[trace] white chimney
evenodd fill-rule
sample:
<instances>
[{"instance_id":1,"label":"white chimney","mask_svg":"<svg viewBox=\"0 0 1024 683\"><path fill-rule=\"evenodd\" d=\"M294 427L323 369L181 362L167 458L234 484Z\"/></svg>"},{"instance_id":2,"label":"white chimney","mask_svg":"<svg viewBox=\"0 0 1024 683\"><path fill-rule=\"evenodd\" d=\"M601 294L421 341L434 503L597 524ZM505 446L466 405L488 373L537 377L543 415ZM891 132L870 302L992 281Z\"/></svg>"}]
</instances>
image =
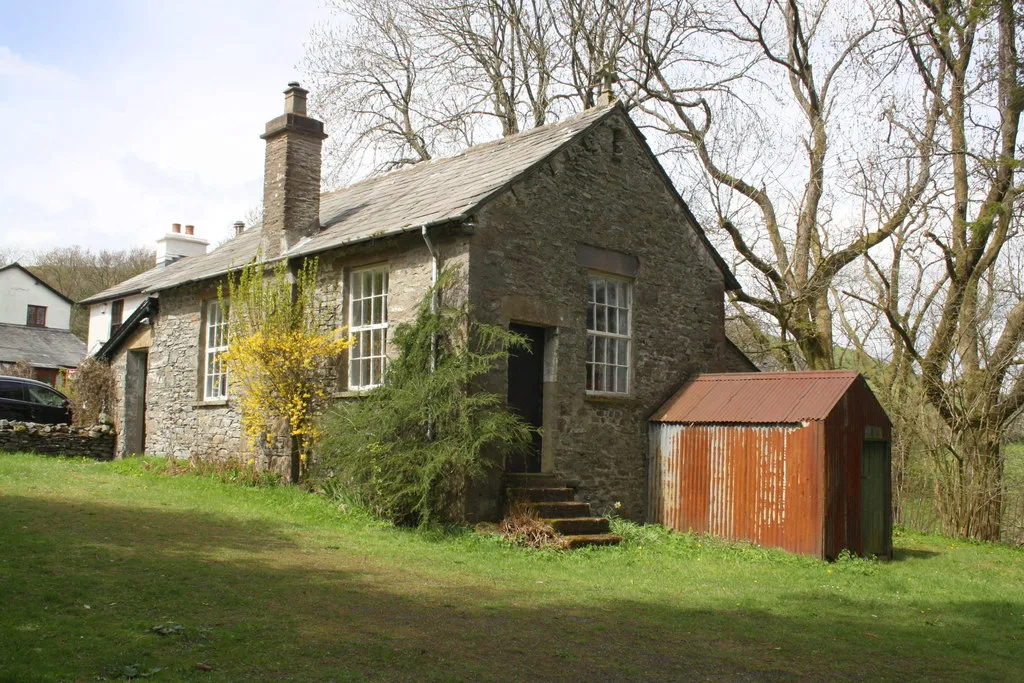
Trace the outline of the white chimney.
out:
<instances>
[{"instance_id":1,"label":"white chimney","mask_svg":"<svg viewBox=\"0 0 1024 683\"><path fill-rule=\"evenodd\" d=\"M181 224L175 223L172 227L172 232L165 234L161 239L157 240L156 259L156 267L164 267L181 258L185 257L205 255L210 242L194 236L194 229L192 225L186 226L186 234L181 233Z\"/></svg>"}]
</instances>

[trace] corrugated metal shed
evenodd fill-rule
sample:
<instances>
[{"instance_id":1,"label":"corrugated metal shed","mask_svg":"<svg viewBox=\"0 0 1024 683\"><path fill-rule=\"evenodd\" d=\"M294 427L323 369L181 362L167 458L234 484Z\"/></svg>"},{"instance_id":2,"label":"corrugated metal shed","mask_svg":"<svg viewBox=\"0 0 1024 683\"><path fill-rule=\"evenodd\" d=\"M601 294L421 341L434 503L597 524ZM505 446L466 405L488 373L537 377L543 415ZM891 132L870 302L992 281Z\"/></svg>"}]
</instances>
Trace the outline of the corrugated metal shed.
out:
<instances>
[{"instance_id":1,"label":"corrugated metal shed","mask_svg":"<svg viewBox=\"0 0 1024 683\"><path fill-rule=\"evenodd\" d=\"M855 371L830 371L710 374L698 375L690 379L681 390L660 408L651 419L660 422L711 423L797 423L810 420L824 420L859 376Z\"/></svg>"},{"instance_id":2,"label":"corrugated metal shed","mask_svg":"<svg viewBox=\"0 0 1024 683\"><path fill-rule=\"evenodd\" d=\"M702 375L692 378L651 418L648 520L680 530L712 534L825 558L835 557L845 548L864 555L891 556L891 524L890 421L861 376L851 371Z\"/></svg>"}]
</instances>

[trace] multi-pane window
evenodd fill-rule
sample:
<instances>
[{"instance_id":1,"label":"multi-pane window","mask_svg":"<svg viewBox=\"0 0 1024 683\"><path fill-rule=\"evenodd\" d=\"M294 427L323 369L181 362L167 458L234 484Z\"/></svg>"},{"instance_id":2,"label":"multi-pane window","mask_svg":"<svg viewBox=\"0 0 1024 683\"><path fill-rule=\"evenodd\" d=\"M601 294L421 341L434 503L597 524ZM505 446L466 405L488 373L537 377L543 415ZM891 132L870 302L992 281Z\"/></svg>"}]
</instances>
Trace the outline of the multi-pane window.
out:
<instances>
[{"instance_id":1,"label":"multi-pane window","mask_svg":"<svg viewBox=\"0 0 1024 683\"><path fill-rule=\"evenodd\" d=\"M349 389L364 389L382 385L387 359L386 355L388 322L388 271L385 266L352 271L350 282L350 331L354 339L354 344L349 350Z\"/></svg>"},{"instance_id":2,"label":"multi-pane window","mask_svg":"<svg viewBox=\"0 0 1024 683\"><path fill-rule=\"evenodd\" d=\"M204 385L203 400L210 400L222 399L227 397L227 367L222 355L228 349L228 322L227 311L223 309L219 301L209 301L206 305L206 313L204 333Z\"/></svg>"},{"instance_id":3,"label":"multi-pane window","mask_svg":"<svg viewBox=\"0 0 1024 683\"><path fill-rule=\"evenodd\" d=\"M110 330L110 337L113 337L123 323L124 299L119 299L112 302L111 307Z\"/></svg>"},{"instance_id":4,"label":"multi-pane window","mask_svg":"<svg viewBox=\"0 0 1024 683\"><path fill-rule=\"evenodd\" d=\"M27 319L26 324L29 326L34 326L45 327L46 321L46 313L47 309L45 306L27 305Z\"/></svg>"},{"instance_id":5,"label":"multi-pane window","mask_svg":"<svg viewBox=\"0 0 1024 683\"><path fill-rule=\"evenodd\" d=\"M627 281L601 276L591 275L588 282L587 333L586 391L608 393L628 393L631 343L631 288Z\"/></svg>"}]
</instances>

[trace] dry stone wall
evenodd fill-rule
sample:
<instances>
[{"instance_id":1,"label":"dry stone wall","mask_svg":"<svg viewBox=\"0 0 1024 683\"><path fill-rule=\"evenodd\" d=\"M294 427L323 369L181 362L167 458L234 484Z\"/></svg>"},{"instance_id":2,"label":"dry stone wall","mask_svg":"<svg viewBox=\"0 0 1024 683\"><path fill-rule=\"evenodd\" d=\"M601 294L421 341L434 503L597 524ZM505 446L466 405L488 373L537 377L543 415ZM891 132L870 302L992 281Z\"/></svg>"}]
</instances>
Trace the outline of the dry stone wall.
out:
<instances>
[{"instance_id":1,"label":"dry stone wall","mask_svg":"<svg viewBox=\"0 0 1024 683\"><path fill-rule=\"evenodd\" d=\"M114 456L114 430L108 425L98 425L91 427L76 427L62 424L52 425L0 420L0 452L27 452L48 455L76 457L86 457L98 460L111 460Z\"/></svg>"}]
</instances>

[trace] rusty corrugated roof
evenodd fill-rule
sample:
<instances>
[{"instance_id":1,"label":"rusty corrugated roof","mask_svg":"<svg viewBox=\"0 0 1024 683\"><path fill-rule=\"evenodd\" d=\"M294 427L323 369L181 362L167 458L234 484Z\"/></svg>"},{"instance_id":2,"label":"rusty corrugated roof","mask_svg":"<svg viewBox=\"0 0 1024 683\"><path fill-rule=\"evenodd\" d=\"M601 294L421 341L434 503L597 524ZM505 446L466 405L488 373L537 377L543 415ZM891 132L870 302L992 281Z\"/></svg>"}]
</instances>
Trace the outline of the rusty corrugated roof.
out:
<instances>
[{"instance_id":1,"label":"rusty corrugated roof","mask_svg":"<svg viewBox=\"0 0 1024 683\"><path fill-rule=\"evenodd\" d=\"M823 371L755 373L701 374L689 379L679 391L656 411L650 420L658 422L710 423L797 423L805 421L825 419L839 400L859 377L858 373L845 370Z\"/></svg>"}]
</instances>

